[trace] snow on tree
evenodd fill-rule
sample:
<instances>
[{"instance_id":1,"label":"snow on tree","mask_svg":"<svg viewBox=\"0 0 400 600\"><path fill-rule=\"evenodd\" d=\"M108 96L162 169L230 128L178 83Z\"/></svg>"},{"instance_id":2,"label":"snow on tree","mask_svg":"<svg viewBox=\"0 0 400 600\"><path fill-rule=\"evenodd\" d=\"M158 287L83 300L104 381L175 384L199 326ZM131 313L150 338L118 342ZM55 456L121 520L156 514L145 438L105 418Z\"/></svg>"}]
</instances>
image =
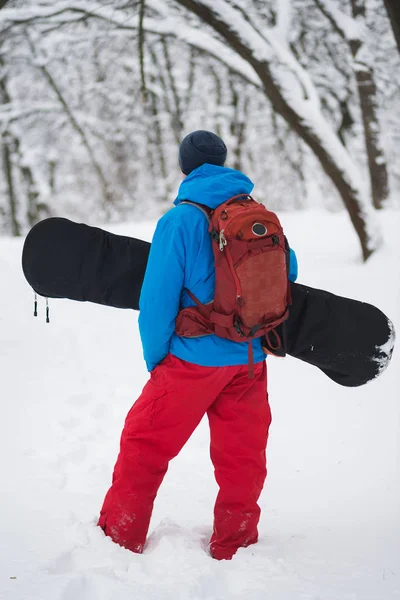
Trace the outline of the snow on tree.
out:
<instances>
[{"instance_id":1,"label":"snow on tree","mask_svg":"<svg viewBox=\"0 0 400 600\"><path fill-rule=\"evenodd\" d=\"M348 44L353 58L352 66L356 80L364 130L364 134L371 184L372 199L375 208L381 209L389 193L389 187L386 161L381 141L380 124L377 111L377 92L373 64L373 58L366 42L366 11L365 0L350 0L352 14L352 18L340 11L332 0L315 0L316 5L330 21L333 27Z\"/></svg>"},{"instance_id":2,"label":"snow on tree","mask_svg":"<svg viewBox=\"0 0 400 600\"><path fill-rule=\"evenodd\" d=\"M226 139L230 152L230 166L245 170L256 182L257 188L272 208L298 208L310 202L308 194L311 184L330 191L321 195L320 203L327 205L324 196L335 197L334 188L342 198L359 237L365 259L379 246L379 232L366 179L369 164L352 147L362 148L361 112L354 96L354 64L350 46L359 28L349 11L349 0L339 2L334 21L316 8L314 0L237 0L233 3L222 0L149 0L132 5L84 0L80 3L27 0L10 0L0 14L1 57L11 100L0 99L0 130L18 134L20 150L35 182L30 200L19 173L15 187L14 215L21 232L30 224L28 203L46 207L53 214L63 212L75 218L121 219L144 211L149 216L167 207L176 188L179 171L176 159L178 141L192 128L212 128ZM6 188L0 188L3 230L11 230L11 206ZM381 62L375 71L380 107L384 98L382 78L386 74ZM11 162L13 175L18 171L15 149ZM341 40L336 54L329 39ZM366 23L364 40L372 40ZM381 139L393 146L387 132ZM386 122L380 109L374 116ZM393 160L388 162L390 173L394 174ZM375 160L374 166L384 165L384 161ZM338 35L337 20L344 32ZM351 123L345 120L351 109ZM323 169L316 169L317 160Z\"/></svg>"}]
</instances>

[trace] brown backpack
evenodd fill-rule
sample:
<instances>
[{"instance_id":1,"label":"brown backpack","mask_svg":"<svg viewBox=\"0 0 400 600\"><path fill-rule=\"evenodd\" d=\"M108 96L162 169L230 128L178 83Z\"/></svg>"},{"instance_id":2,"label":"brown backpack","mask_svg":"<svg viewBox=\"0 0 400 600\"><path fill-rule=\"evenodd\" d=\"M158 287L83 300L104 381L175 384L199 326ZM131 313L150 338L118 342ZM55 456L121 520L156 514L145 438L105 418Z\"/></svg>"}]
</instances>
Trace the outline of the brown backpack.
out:
<instances>
[{"instance_id":1,"label":"brown backpack","mask_svg":"<svg viewBox=\"0 0 400 600\"><path fill-rule=\"evenodd\" d=\"M191 338L212 334L237 342L248 342L249 376L253 377L253 356L251 340L265 335L270 353L281 355L282 342L275 328L286 320L289 314L288 307L291 302L288 276L289 260L289 247L279 220L276 214L268 210L249 195L242 194L231 198L214 210L188 201L183 202L196 206L205 213L209 221L209 230L212 240L215 268L215 295L213 301L204 305L188 290L186 290L196 305L181 310L178 315L175 330L178 336Z\"/></svg>"}]
</instances>

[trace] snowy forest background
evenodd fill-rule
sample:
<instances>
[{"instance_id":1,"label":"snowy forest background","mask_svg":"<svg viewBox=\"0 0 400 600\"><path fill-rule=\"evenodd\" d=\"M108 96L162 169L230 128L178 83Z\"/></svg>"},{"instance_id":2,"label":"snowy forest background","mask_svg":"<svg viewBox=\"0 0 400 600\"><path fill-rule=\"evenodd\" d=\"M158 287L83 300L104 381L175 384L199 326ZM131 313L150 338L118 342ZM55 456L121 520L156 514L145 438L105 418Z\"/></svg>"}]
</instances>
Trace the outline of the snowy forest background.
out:
<instances>
[{"instance_id":1,"label":"snowy forest background","mask_svg":"<svg viewBox=\"0 0 400 600\"><path fill-rule=\"evenodd\" d=\"M0 9L0 234L21 236L36 222L48 216L63 216L93 224L159 216L170 205L180 180L176 146L187 132L201 128L214 130L224 138L229 149L228 166L245 171L256 184L255 196L276 211L321 207L334 212L346 206L361 244L365 260L378 246L380 238L375 211L386 206L399 208L400 168L396 150L400 141L400 57L384 0L103 0L99 1L1 0Z\"/></svg>"}]
</instances>

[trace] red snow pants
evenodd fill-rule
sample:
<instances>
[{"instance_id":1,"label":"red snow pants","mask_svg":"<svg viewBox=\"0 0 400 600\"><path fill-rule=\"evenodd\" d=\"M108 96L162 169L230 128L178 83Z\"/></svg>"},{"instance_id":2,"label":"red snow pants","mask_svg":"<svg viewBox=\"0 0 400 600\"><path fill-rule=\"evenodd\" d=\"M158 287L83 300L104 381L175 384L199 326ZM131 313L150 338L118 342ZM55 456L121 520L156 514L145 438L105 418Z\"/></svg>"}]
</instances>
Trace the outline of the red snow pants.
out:
<instances>
[{"instance_id":1,"label":"red snow pants","mask_svg":"<svg viewBox=\"0 0 400 600\"><path fill-rule=\"evenodd\" d=\"M266 477L266 447L271 416L268 400L265 362L255 364L254 380L248 378L248 366L204 367L189 363L169 354L153 371L140 396L127 415L121 438L120 452L114 469L112 485L105 497L98 524L113 541L134 552L141 553L144 547L156 494L167 470L169 461L178 454L206 413L209 421L211 442L210 452L219 489L214 511L214 528L210 543L210 554L217 559L230 559L238 549L257 542L260 509L257 503Z\"/></svg>"}]
</instances>

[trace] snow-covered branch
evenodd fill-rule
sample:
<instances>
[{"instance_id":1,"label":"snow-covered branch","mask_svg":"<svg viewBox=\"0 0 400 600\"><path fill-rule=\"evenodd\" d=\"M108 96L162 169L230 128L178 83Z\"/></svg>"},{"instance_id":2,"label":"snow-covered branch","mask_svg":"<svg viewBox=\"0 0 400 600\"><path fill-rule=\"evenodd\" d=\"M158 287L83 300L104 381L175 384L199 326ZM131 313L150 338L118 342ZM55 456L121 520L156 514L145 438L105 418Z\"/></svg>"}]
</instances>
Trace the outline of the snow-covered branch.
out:
<instances>
[{"instance_id":1,"label":"snow-covered branch","mask_svg":"<svg viewBox=\"0 0 400 600\"><path fill-rule=\"evenodd\" d=\"M29 105L25 105L21 103L12 102L8 104L0 104L0 132L2 128L1 123L7 124L17 120L29 117L33 115L55 113L60 112L60 105L53 103L45 103L41 102L33 103L29 103Z\"/></svg>"},{"instance_id":2,"label":"snow-covered branch","mask_svg":"<svg viewBox=\"0 0 400 600\"><path fill-rule=\"evenodd\" d=\"M345 39L348 41L357 41L362 39L365 34L365 25L361 22L346 14L341 11L333 0L313 0L318 7L325 15L329 20L334 29Z\"/></svg>"},{"instance_id":3,"label":"snow-covered branch","mask_svg":"<svg viewBox=\"0 0 400 600\"><path fill-rule=\"evenodd\" d=\"M211 56L224 64L234 73L242 77L248 82L260 88L263 87L257 75L248 63L236 55L231 49L207 32L191 26L179 19L165 16L165 6L152 0L152 8L159 8L162 13L162 19L148 18L143 18L143 27L146 32L175 38ZM12 22L16 24L26 24L43 21L47 24L53 20L62 20L66 23L73 23L82 19L82 16L100 19L122 30L136 31L140 24L134 19L127 20L125 15L119 16L113 8L86 1L83 6L71 4L71 2L55 3L52 7L41 7L14 9L5 9L0 15L0 22Z\"/></svg>"},{"instance_id":4,"label":"snow-covered branch","mask_svg":"<svg viewBox=\"0 0 400 600\"><path fill-rule=\"evenodd\" d=\"M291 4L292 0L280 0L277 5L277 22L274 31L276 38L280 40L282 44L288 44L291 21L292 6Z\"/></svg>"},{"instance_id":5,"label":"snow-covered branch","mask_svg":"<svg viewBox=\"0 0 400 600\"><path fill-rule=\"evenodd\" d=\"M366 46L360 17L353 11L353 18L342 12L335 0L314 0L320 11L310 1L275 0L273 13L266 15L261 2L253 0L152 0L108 3L97 0L59 0L53 3L28 0L2 9L0 16L0 29L6 42L2 49L8 71L12 74L10 90L18 90L13 106L1 107L0 120L18 125L18 115L23 118L26 104L21 102L27 88L23 80L26 74L34 80L29 86L30 114L34 113L38 99L42 97L44 110L38 113L37 130L30 140L34 147L43 132L57 145L68 144L71 127L80 135L79 161L86 164L85 173L96 186L96 171L88 158L91 149L114 194L117 189L129 206L132 190L146 190L149 176L157 199L165 198L176 175L176 147L185 131L195 128L208 128L219 132L227 142L235 167L246 171L264 186L273 180L272 172L281 174L278 188L308 176L306 166L310 158L305 145L310 147L342 197L362 243L364 258L378 246L366 177L359 173L358 157L343 145L360 133L349 129L345 138L338 139L338 111L343 95L338 92L347 83L362 61L361 48ZM65 116L62 128L50 132L53 123L60 124L60 115L53 116L47 108L57 93L46 73L46 69L58 89L59 112ZM69 162L65 172L74 184L80 180L74 155L59 151ZM35 60L27 56L23 41L25 32L30 35L37 51ZM326 109L326 99L336 95L338 99L331 110ZM149 92L144 99L140 96L141 80ZM283 146L294 156L284 157ZM272 155L274 166L264 157ZM354 102L353 98L346 95L346 102ZM341 36L328 35L333 30ZM138 42L141 57L138 61Z\"/></svg>"},{"instance_id":6,"label":"snow-covered branch","mask_svg":"<svg viewBox=\"0 0 400 600\"><path fill-rule=\"evenodd\" d=\"M277 40L273 31L267 29L262 37L243 16L240 12L224 0L175 0L180 4L198 16L227 40L231 47L251 64L263 82L264 88L274 107L315 153L325 171L335 184L347 208L362 245L364 258L368 257L381 242L378 226L375 219L365 183L355 163L321 112L318 94L308 74L299 63L289 49Z\"/></svg>"}]
</instances>

